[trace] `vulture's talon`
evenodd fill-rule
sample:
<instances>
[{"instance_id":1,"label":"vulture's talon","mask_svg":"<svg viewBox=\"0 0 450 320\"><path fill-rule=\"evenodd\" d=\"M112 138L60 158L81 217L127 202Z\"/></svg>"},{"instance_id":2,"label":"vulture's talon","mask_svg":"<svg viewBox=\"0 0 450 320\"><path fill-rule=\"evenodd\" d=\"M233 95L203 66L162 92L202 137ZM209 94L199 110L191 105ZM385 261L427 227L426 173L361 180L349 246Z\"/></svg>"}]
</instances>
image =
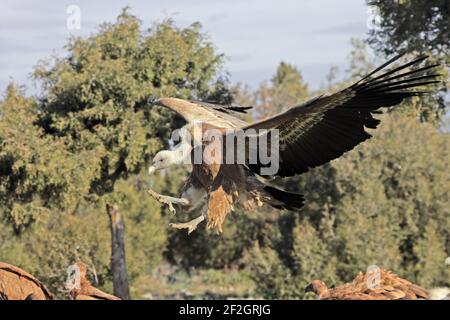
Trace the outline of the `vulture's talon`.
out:
<instances>
[{"instance_id":1,"label":"vulture's talon","mask_svg":"<svg viewBox=\"0 0 450 320\"><path fill-rule=\"evenodd\" d=\"M172 204L173 203L168 202L170 203L167 203L168 207L170 213L174 215L176 214L176 210Z\"/></svg>"},{"instance_id":2,"label":"vulture's talon","mask_svg":"<svg viewBox=\"0 0 450 320\"><path fill-rule=\"evenodd\" d=\"M176 210L173 205L175 204L179 204L185 206L189 205L189 200L188 200L184 198L177 198L169 196L162 195L150 189L146 190L149 194L151 196L157 201L162 204L167 205L169 210L171 214L176 214Z\"/></svg>"},{"instance_id":3,"label":"vulture's talon","mask_svg":"<svg viewBox=\"0 0 450 320\"><path fill-rule=\"evenodd\" d=\"M198 224L202 222L205 218L203 215L200 216L188 222L182 223L170 223L169 226L176 229L188 229L188 235L192 233L197 228Z\"/></svg>"}]
</instances>

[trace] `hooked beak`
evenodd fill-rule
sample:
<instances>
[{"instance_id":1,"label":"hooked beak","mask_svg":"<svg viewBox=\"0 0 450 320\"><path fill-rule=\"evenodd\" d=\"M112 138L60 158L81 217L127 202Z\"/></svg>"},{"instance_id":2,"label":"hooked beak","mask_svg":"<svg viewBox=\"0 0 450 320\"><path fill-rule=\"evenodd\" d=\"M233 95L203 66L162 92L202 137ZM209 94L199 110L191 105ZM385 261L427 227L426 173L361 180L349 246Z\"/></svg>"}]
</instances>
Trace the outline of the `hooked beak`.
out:
<instances>
[{"instance_id":1,"label":"hooked beak","mask_svg":"<svg viewBox=\"0 0 450 320\"><path fill-rule=\"evenodd\" d=\"M156 171L156 167L155 166L151 166L148 168L148 172L150 176L151 175Z\"/></svg>"}]
</instances>

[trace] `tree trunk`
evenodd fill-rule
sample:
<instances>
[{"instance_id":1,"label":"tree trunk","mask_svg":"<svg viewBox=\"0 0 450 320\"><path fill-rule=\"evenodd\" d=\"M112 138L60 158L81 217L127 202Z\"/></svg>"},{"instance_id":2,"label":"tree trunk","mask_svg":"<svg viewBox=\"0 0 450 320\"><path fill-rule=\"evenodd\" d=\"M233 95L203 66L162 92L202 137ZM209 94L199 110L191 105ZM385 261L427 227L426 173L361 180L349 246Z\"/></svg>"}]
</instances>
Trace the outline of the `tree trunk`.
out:
<instances>
[{"instance_id":1,"label":"tree trunk","mask_svg":"<svg viewBox=\"0 0 450 320\"><path fill-rule=\"evenodd\" d=\"M114 295L115 295L122 299L129 299L130 297L125 255L125 229L122 215L117 205L115 204L107 204L106 207L107 213L110 219L111 235L112 239L111 266L113 281Z\"/></svg>"}]
</instances>

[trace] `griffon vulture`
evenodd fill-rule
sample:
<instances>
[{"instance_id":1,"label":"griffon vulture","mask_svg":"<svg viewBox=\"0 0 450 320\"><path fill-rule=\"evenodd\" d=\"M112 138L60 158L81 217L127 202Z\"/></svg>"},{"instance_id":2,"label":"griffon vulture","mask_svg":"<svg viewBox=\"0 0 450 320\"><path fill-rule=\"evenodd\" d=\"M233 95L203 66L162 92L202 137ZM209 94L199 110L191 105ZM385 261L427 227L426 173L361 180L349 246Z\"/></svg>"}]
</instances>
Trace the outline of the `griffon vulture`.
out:
<instances>
[{"instance_id":1,"label":"griffon vulture","mask_svg":"<svg viewBox=\"0 0 450 320\"><path fill-rule=\"evenodd\" d=\"M328 288L323 281L315 280L304 290L307 292L314 292L318 300L421 300L428 299L429 295L426 289L414 284L407 280L401 278L390 271L381 268L368 271L366 274L360 273L352 282L333 288Z\"/></svg>"},{"instance_id":2,"label":"griffon vulture","mask_svg":"<svg viewBox=\"0 0 450 320\"><path fill-rule=\"evenodd\" d=\"M279 209L298 210L304 203L304 195L287 192L269 185L268 180L277 176L286 177L300 174L337 158L372 136L365 129L375 129L381 121L373 117L380 112L380 108L398 105L406 98L428 93L414 88L439 82L432 70L436 65L419 66L428 56L421 56L412 61L397 67L386 68L403 55L398 55L385 63L352 85L334 94L322 95L265 120L250 124L234 116L235 113L245 112L247 108L230 105L220 105L207 102L169 98L149 98L149 104L167 107L180 115L188 122L181 130L181 143L173 150L164 150L156 154L149 169L149 173L175 165L182 165L188 158L193 164L191 173L182 190L181 198L168 197L149 190L150 195L162 203L168 204L170 209L174 211L172 204L179 204L191 209L202 207L201 215L189 222L171 224L172 228L187 229L190 234L202 220L206 220L208 228L212 228L220 233L226 215L238 205L250 210L265 203ZM246 134L244 151L236 151L236 145L232 148L244 161L231 163L220 161L212 161L192 162L196 150L204 151L213 145L218 151L212 152L213 158L219 155L223 160L229 149L225 150L226 141L232 141L230 132L242 132ZM262 143L278 153L276 166L278 170L267 174L262 171L274 164L263 161L260 151ZM221 134L221 139L205 139L207 132L212 130ZM250 138L257 136L256 142ZM277 138L269 141L269 136Z\"/></svg>"},{"instance_id":3,"label":"griffon vulture","mask_svg":"<svg viewBox=\"0 0 450 320\"><path fill-rule=\"evenodd\" d=\"M90 281L86 278L87 268L86 264L80 261L71 266L68 277L66 281L66 289L69 290L69 297L73 300L120 300L120 298L106 293L98 289L91 285Z\"/></svg>"},{"instance_id":4,"label":"griffon vulture","mask_svg":"<svg viewBox=\"0 0 450 320\"><path fill-rule=\"evenodd\" d=\"M48 300L52 299L52 295L46 287L46 286L33 276L25 271L15 266L6 263L0 262L0 300Z\"/></svg>"}]
</instances>

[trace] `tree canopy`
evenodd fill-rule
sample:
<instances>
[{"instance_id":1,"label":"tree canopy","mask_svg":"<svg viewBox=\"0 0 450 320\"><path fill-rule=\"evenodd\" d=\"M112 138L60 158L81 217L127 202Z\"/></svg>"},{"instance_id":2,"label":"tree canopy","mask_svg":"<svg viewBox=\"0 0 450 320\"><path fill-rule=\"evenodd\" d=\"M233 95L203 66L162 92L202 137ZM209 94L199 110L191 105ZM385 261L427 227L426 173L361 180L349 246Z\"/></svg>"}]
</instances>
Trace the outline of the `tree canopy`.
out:
<instances>
[{"instance_id":1,"label":"tree canopy","mask_svg":"<svg viewBox=\"0 0 450 320\"><path fill-rule=\"evenodd\" d=\"M377 8L376 14L379 16L373 18L377 21L374 29L370 30L369 43L373 44L378 50L383 51L388 54L392 54L400 50L417 51L421 52L428 51L439 55L445 59L448 59L449 40L450 30L450 6L447 0L430 0L426 1L416 0L382 1L384 0L367 0L369 7Z\"/></svg>"},{"instance_id":2,"label":"tree canopy","mask_svg":"<svg viewBox=\"0 0 450 320\"><path fill-rule=\"evenodd\" d=\"M415 0L384 1L379 0L367 0L368 7L374 9L372 18L375 22L373 28L369 30L369 35L367 42L379 53L390 55L405 52L412 54L421 54L426 53L430 54L432 62L441 64L439 72L442 76L443 83L437 92L429 97L415 100L415 110L419 111L422 121L432 122L436 125L441 125L447 110L448 76L448 65L450 61L450 56L448 55L450 39L450 6L447 0L431 0L427 1Z\"/></svg>"},{"instance_id":3,"label":"tree canopy","mask_svg":"<svg viewBox=\"0 0 450 320\"><path fill-rule=\"evenodd\" d=\"M34 75L43 85L43 97L40 105L39 124L48 134L59 137L66 137L69 150L75 153L85 150L100 150L104 153L97 157L100 161L100 176L93 180L91 185L94 192L100 194L111 191L114 181L131 173L138 173L149 158L159 149L167 136L172 116L168 111L157 108L150 108L146 100L152 96L173 96L183 98L198 98L212 94L211 89L217 79L222 56L216 53L212 45L200 31L200 25L196 23L185 29L176 28L171 20L152 27L147 33L141 32L141 22L126 9L118 16L115 24L106 23L102 25L98 33L86 39L76 38L71 40L67 47L69 55L40 65L36 69Z\"/></svg>"}]
</instances>

